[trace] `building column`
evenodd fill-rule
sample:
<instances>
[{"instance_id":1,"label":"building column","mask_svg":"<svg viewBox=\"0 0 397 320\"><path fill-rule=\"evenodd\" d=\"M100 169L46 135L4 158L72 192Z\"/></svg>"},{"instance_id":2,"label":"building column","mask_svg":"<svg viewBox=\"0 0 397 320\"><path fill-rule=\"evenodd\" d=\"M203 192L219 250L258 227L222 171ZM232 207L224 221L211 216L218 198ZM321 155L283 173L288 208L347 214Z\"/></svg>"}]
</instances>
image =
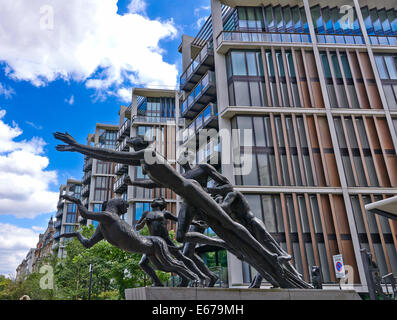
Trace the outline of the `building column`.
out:
<instances>
[{"instance_id":1,"label":"building column","mask_svg":"<svg viewBox=\"0 0 397 320\"><path fill-rule=\"evenodd\" d=\"M367 285L362 258L360 252L360 244L358 238L358 232L356 226L350 197L348 191L347 180L345 174L335 126L333 119L332 111L328 95L322 63L313 21L310 7L309 0L303 0L313 46L313 50L320 80L320 84L325 106L327 119L334 151L338 172L341 184L342 190L349 226L356 262L362 287Z\"/></svg>"}]
</instances>

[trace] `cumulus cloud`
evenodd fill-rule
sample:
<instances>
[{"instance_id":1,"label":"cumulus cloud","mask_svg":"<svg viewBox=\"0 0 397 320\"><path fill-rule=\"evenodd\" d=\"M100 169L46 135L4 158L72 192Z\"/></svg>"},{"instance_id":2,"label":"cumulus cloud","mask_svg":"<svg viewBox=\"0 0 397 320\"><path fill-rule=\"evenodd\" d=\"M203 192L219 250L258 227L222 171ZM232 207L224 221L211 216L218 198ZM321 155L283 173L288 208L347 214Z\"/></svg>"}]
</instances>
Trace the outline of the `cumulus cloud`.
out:
<instances>
[{"instance_id":1,"label":"cumulus cloud","mask_svg":"<svg viewBox=\"0 0 397 320\"><path fill-rule=\"evenodd\" d=\"M53 183L57 183L57 175L55 171L45 171L49 164L49 159L43 155L43 150L45 143L41 138L35 137L30 140L14 141L24 132L15 124L11 126L2 121L6 114L5 110L0 110L0 214L11 214L19 218L33 218L38 215L55 211L58 198L58 193L49 191L49 186Z\"/></svg>"},{"instance_id":2,"label":"cumulus cloud","mask_svg":"<svg viewBox=\"0 0 397 320\"><path fill-rule=\"evenodd\" d=\"M129 6L129 12L123 15L117 14L117 0L71 0L67 1L47 0L28 1L24 0L0 0L0 60L6 63L5 73L13 79L29 81L36 86L41 86L57 79L73 80L85 82L87 88L96 89L100 94L117 93L120 88L134 85L163 86L175 86L177 81L177 66L164 61L159 43L161 40L176 38L177 30L172 20L167 21L153 20L141 14L145 7L145 2L141 0L133 0Z\"/></svg>"},{"instance_id":3,"label":"cumulus cloud","mask_svg":"<svg viewBox=\"0 0 397 320\"><path fill-rule=\"evenodd\" d=\"M127 8L130 13L145 13L146 7L146 2L143 0L131 0L131 1Z\"/></svg>"},{"instance_id":4,"label":"cumulus cloud","mask_svg":"<svg viewBox=\"0 0 397 320\"><path fill-rule=\"evenodd\" d=\"M15 275L17 266L21 263L26 256L30 248L35 248L39 238L39 233L32 229L25 228L21 228L14 225L8 224L0 223L0 274L7 275Z\"/></svg>"},{"instance_id":5,"label":"cumulus cloud","mask_svg":"<svg viewBox=\"0 0 397 320\"><path fill-rule=\"evenodd\" d=\"M0 84L0 96L3 96L7 99L11 98L15 93L15 92L12 88L8 87L7 87L1 83Z\"/></svg>"}]
</instances>

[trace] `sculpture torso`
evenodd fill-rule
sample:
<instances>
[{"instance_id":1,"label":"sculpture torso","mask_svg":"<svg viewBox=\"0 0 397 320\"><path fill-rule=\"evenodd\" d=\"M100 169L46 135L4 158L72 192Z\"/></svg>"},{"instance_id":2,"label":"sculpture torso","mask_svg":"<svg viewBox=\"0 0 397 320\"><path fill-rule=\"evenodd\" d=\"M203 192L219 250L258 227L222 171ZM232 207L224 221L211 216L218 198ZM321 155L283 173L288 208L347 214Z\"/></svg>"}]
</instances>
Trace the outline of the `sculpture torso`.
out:
<instances>
[{"instance_id":1,"label":"sculpture torso","mask_svg":"<svg viewBox=\"0 0 397 320\"><path fill-rule=\"evenodd\" d=\"M149 232L151 236L158 236L164 238L168 238L167 223L163 212L158 210L154 210L154 211L147 212L145 219L146 225L148 226Z\"/></svg>"}]
</instances>

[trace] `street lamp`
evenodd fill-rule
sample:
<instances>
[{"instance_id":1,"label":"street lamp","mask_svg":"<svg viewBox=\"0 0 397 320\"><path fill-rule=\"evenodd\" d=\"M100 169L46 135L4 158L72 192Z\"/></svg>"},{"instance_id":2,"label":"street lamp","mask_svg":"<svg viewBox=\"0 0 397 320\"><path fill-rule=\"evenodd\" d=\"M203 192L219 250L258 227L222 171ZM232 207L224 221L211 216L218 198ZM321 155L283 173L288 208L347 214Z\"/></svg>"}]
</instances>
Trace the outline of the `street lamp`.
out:
<instances>
[{"instance_id":1,"label":"street lamp","mask_svg":"<svg viewBox=\"0 0 397 320\"><path fill-rule=\"evenodd\" d=\"M90 275L89 290L88 300L92 299L91 298L92 282L92 278L93 268L92 264L90 264L89 269Z\"/></svg>"}]
</instances>

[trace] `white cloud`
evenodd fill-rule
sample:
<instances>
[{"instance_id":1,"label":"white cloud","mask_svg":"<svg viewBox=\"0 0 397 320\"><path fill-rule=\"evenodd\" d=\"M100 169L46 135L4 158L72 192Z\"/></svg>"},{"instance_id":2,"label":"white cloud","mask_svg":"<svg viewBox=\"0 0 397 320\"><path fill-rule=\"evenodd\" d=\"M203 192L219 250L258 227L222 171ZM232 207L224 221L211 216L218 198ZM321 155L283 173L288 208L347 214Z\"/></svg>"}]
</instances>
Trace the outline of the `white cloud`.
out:
<instances>
[{"instance_id":1,"label":"white cloud","mask_svg":"<svg viewBox=\"0 0 397 320\"><path fill-rule=\"evenodd\" d=\"M21 263L26 256L30 248L35 248L37 243L39 239L39 233L38 233L31 229L25 228L21 228L14 225L8 224L0 223L0 274L7 275L15 275L17 266Z\"/></svg>"},{"instance_id":2,"label":"white cloud","mask_svg":"<svg viewBox=\"0 0 397 320\"><path fill-rule=\"evenodd\" d=\"M7 99L11 98L15 93L15 92L11 87L7 87L1 83L0 84L0 96L4 96Z\"/></svg>"},{"instance_id":3,"label":"white cloud","mask_svg":"<svg viewBox=\"0 0 397 320\"><path fill-rule=\"evenodd\" d=\"M34 123L30 121L26 121L24 122L35 129L40 130L44 129L43 128L41 125L37 125Z\"/></svg>"},{"instance_id":4,"label":"white cloud","mask_svg":"<svg viewBox=\"0 0 397 320\"><path fill-rule=\"evenodd\" d=\"M132 93L130 89L124 88L120 88L117 92L117 94L123 102L130 103L131 103L132 95Z\"/></svg>"},{"instance_id":5,"label":"white cloud","mask_svg":"<svg viewBox=\"0 0 397 320\"><path fill-rule=\"evenodd\" d=\"M159 45L159 40L172 39L177 36L177 30L172 20L167 21L153 20L136 12L143 12L144 1L131 1L130 12L122 16L117 14L117 0L71 0L67 1L47 0L26 1L22 0L0 0L0 61L6 61L5 73L13 79L26 80L37 86L45 85L49 82L58 79L81 81L86 83L87 88L93 88L101 94L115 93L121 88L136 85L145 85L174 86L177 81L177 69L175 64L166 63L163 58L163 52ZM48 10L40 11L40 7ZM53 19L50 18L53 11Z\"/></svg>"},{"instance_id":6,"label":"white cloud","mask_svg":"<svg viewBox=\"0 0 397 320\"><path fill-rule=\"evenodd\" d=\"M55 211L58 198L58 193L49 191L49 185L52 183L57 183L57 173L54 171L45 171L49 164L49 159L42 155L45 143L41 138L35 137L30 140L14 141L24 132L15 124L11 126L2 121L6 113L5 110L0 110L0 215L5 214L11 214L19 218L33 218L38 215Z\"/></svg>"},{"instance_id":7,"label":"white cloud","mask_svg":"<svg viewBox=\"0 0 397 320\"><path fill-rule=\"evenodd\" d=\"M75 101L74 95L72 95L69 99L65 99L65 102L70 105L73 105Z\"/></svg>"},{"instance_id":8,"label":"white cloud","mask_svg":"<svg viewBox=\"0 0 397 320\"><path fill-rule=\"evenodd\" d=\"M146 7L146 2L143 0L131 0L131 1L127 8L130 13L145 13Z\"/></svg>"}]
</instances>

